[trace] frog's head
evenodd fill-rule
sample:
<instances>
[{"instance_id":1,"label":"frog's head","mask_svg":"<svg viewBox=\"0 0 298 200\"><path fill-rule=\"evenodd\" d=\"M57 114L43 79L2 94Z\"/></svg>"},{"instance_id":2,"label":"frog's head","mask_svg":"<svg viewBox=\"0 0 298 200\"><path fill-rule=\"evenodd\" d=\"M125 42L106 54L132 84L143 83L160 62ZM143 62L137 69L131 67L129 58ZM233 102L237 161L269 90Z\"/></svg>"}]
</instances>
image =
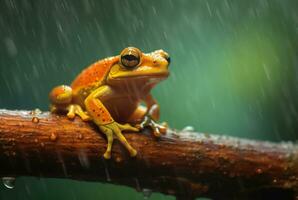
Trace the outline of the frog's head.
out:
<instances>
[{"instance_id":1,"label":"frog's head","mask_svg":"<svg viewBox=\"0 0 298 200\"><path fill-rule=\"evenodd\" d=\"M135 82L135 81L156 83L168 77L169 73L168 67L170 62L169 54L162 50L158 50L150 53L145 53L141 52L138 48L132 47L127 47L120 53L118 62L113 65L107 78L107 81L112 84L122 82L121 80L125 80L127 82Z\"/></svg>"}]
</instances>

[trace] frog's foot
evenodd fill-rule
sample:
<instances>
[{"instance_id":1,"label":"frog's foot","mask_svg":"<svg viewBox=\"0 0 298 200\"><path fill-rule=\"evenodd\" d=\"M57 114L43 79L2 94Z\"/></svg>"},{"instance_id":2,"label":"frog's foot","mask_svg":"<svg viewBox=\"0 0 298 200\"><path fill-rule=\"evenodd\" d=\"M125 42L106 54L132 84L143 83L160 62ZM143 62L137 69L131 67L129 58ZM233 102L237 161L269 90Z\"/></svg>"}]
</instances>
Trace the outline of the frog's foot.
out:
<instances>
[{"instance_id":1,"label":"frog's foot","mask_svg":"<svg viewBox=\"0 0 298 200\"><path fill-rule=\"evenodd\" d=\"M135 157L137 155L137 151L129 144L124 136L123 137L122 131L126 130L128 131L132 131L136 132L140 130L139 129L131 126L132 125L126 124L123 125L116 122L113 122L108 124L99 126L100 129L107 137L108 142L106 151L103 155L105 159L110 159L111 157L111 152L113 140L114 133L119 140L125 147L129 152L131 157Z\"/></svg>"},{"instance_id":2,"label":"frog's foot","mask_svg":"<svg viewBox=\"0 0 298 200\"><path fill-rule=\"evenodd\" d=\"M80 105L75 104L71 104L66 108L68 112L67 115L67 116L69 119L73 119L77 114L83 121L88 121L92 119L82 110L82 109Z\"/></svg>"},{"instance_id":3,"label":"frog's foot","mask_svg":"<svg viewBox=\"0 0 298 200\"><path fill-rule=\"evenodd\" d=\"M164 122L161 124L156 123L150 116L146 115L144 119L140 125L139 125L141 129L144 129L146 127L150 127L152 130L155 137L160 137L163 133L163 135L166 134L168 126L169 125L165 122Z\"/></svg>"}]
</instances>

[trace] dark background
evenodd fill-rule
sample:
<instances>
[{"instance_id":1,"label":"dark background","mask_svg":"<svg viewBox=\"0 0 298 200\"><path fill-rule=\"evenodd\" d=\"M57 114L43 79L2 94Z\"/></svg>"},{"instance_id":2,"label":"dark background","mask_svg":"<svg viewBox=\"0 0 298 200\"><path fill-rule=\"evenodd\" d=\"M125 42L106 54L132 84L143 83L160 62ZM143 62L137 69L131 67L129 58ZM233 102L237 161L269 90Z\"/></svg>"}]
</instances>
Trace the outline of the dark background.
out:
<instances>
[{"instance_id":1,"label":"dark background","mask_svg":"<svg viewBox=\"0 0 298 200\"><path fill-rule=\"evenodd\" d=\"M0 0L0 108L13 109L48 109L48 93L53 86L64 83L68 85L84 67L99 59L118 54L124 47L135 46L146 52L162 48L172 55L171 76L153 91L161 106L162 120L168 121L171 127L180 129L186 126L193 126L196 131L237 136L254 139L277 141L288 140L295 141L298 137L297 113L298 109L297 95L298 89L298 36L298 1L294 0L189 0L185 1L175 0L118 0L83 0L77 1L66 0L62 1L32 0ZM80 182L67 180L45 179L23 177L17 179L16 188L9 190L0 185L0 199L142 199L143 195L125 187L106 184ZM174 199L172 197L154 193L149 199Z\"/></svg>"}]
</instances>

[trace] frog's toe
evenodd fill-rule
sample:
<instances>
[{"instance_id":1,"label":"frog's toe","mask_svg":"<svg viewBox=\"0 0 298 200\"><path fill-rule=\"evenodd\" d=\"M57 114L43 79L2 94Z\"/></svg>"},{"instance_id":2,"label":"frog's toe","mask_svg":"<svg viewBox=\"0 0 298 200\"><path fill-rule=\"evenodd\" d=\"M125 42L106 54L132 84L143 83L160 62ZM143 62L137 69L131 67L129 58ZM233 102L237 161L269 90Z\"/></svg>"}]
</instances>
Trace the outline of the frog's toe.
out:
<instances>
[{"instance_id":1,"label":"frog's toe","mask_svg":"<svg viewBox=\"0 0 298 200\"><path fill-rule=\"evenodd\" d=\"M134 149L132 149L128 152L130 152L130 156L133 157L135 157L137 155L137 151Z\"/></svg>"},{"instance_id":2,"label":"frog's toe","mask_svg":"<svg viewBox=\"0 0 298 200\"><path fill-rule=\"evenodd\" d=\"M161 134L158 127L154 126L152 127L151 127L153 131L154 136L156 137L160 137L161 135Z\"/></svg>"},{"instance_id":3,"label":"frog's toe","mask_svg":"<svg viewBox=\"0 0 298 200\"><path fill-rule=\"evenodd\" d=\"M159 124L165 128L169 128L169 126L167 122L161 122L163 123Z\"/></svg>"},{"instance_id":4,"label":"frog's toe","mask_svg":"<svg viewBox=\"0 0 298 200\"><path fill-rule=\"evenodd\" d=\"M74 111L76 115L78 115L83 121L87 121L91 120L91 118L88 114L83 111L80 105L75 105L75 109L74 110L76 111Z\"/></svg>"},{"instance_id":5,"label":"frog's toe","mask_svg":"<svg viewBox=\"0 0 298 200\"><path fill-rule=\"evenodd\" d=\"M145 117L141 123L139 125L141 129L143 129L148 126L151 126L152 121L153 121L149 116L145 116Z\"/></svg>"},{"instance_id":6,"label":"frog's toe","mask_svg":"<svg viewBox=\"0 0 298 200\"><path fill-rule=\"evenodd\" d=\"M67 115L68 118L71 119L75 118L75 113L73 112L68 112Z\"/></svg>"},{"instance_id":7,"label":"frog's toe","mask_svg":"<svg viewBox=\"0 0 298 200\"><path fill-rule=\"evenodd\" d=\"M156 123L154 120L147 116L141 124L140 123L141 128L148 127L152 128L153 134L155 137L160 137L163 133L163 135L166 134L168 126L165 122L161 124Z\"/></svg>"},{"instance_id":8,"label":"frog's toe","mask_svg":"<svg viewBox=\"0 0 298 200\"><path fill-rule=\"evenodd\" d=\"M67 116L69 119L73 119L75 116L75 109L74 105L71 105L67 106L66 110L68 111Z\"/></svg>"},{"instance_id":9,"label":"frog's toe","mask_svg":"<svg viewBox=\"0 0 298 200\"><path fill-rule=\"evenodd\" d=\"M111 157L111 151L106 151L103 155L104 158L106 159L110 159Z\"/></svg>"},{"instance_id":10,"label":"frog's toe","mask_svg":"<svg viewBox=\"0 0 298 200\"><path fill-rule=\"evenodd\" d=\"M160 124L158 128L161 134L165 135L167 131L168 127L169 127L167 122L163 122L162 124L161 122L161 126Z\"/></svg>"},{"instance_id":11,"label":"frog's toe","mask_svg":"<svg viewBox=\"0 0 298 200\"><path fill-rule=\"evenodd\" d=\"M87 116L80 116L83 121L90 121L91 119L91 117Z\"/></svg>"}]
</instances>

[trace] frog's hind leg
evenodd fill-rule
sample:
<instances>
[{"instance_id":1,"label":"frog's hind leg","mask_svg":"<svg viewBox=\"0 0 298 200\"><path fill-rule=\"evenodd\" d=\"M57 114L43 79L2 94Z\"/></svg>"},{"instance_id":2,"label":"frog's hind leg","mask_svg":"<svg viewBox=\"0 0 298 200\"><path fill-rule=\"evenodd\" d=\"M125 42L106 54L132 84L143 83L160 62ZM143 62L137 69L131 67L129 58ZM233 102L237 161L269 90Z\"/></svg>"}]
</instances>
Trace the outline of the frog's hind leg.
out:
<instances>
[{"instance_id":1,"label":"frog's hind leg","mask_svg":"<svg viewBox=\"0 0 298 200\"><path fill-rule=\"evenodd\" d=\"M50 98L51 103L50 110L52 113L61 111L63 112L67 112L67 117L71 119L73 119L76 115L80 116L82 120L86 121L90 120L90 118L82 109L80 105L70 103L72 102L73 93L72 95L72 88L69 86L65 85L61 85L52 89L49 96Z\"/></svg>"},{"instance_id":2,"label":"frog's hind leg","mask_svg":"<svg viewBox=\"0 0 298 200\"><path fill-rule=\"evenodd\" d=\"M60 85L52 89L49 95L49 96L51 103L58 106L59 105L67 105L71 103L72 99L72 88L70 86L64 85Z\"/></svg>"}]
</instances>

